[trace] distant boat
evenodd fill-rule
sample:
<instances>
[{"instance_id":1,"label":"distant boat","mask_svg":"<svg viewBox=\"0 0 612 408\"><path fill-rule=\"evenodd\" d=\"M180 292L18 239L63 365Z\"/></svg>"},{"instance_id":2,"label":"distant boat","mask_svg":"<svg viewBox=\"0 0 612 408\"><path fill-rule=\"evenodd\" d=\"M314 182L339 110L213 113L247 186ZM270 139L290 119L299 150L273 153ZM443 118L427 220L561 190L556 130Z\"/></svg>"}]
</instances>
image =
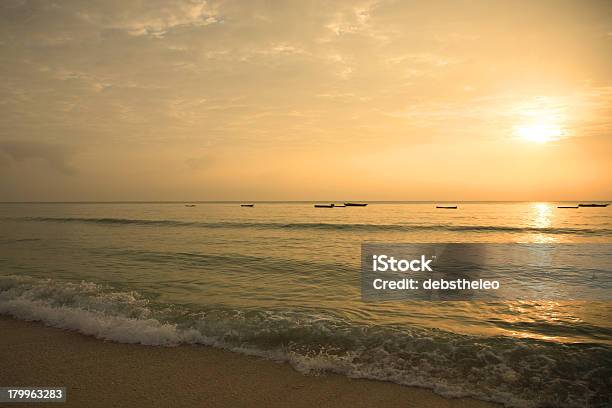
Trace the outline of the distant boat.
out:
<instances>
[{"instance_id":1,"label":"distant boat","mask_svg":"<svg viewBox=\"0 0 612 408\"><path fill-rule=\"evenodd\" d=\"M333 208L336 206L333 204L315 204L314 207L317 208Z\"/></svg>"},{"instance_id":2,"label":"distant boat","mask_svg":"<svg viewBox=\"0 0 612 408\"><path fill-rule=\"evenodd\" d=\"M567 209L576 209L580 207L578 206L559 206L556 208Z\"/></svg>"},{"instance_id":3,"label":"distant boat","mask_svg":"<svg viewBox=\"0 0 612 408\"><path fill-rule=\"evenodd\" d=\"M606 207L610 204L601 204L591 203L589 204L580 204L577 206L582 207Z\"/></svg>"},{"instance_id":4,"label":"distant boat","mask_svg":"<svg viewBox=\"0 0 612 408\"><path fill-rule=\"evenodd\" d=\"M457 206L436 206L436 208L441 209L456 209L459 207Z\"/></svg>"},{"instance_id":5,"label":"distant boat","mask_svg":"<svg viewBox=\"0 0 612 408\"><path fill-rule=\"evenodd\" d=\"M343 204L347 207L364 207L368 205L367 203L357 203L347 202Z\"/></svg>"},{"instance_id":6,"label":"distant boat","mask_svg":"<svg viewBox=\"0 0 612 408\"><path fill-rule=\"evenodd\" d=\"M241 204L241 207L254 207L254 204Z\"/></svg>"},{"instance_id":7,"label":"distant boat","mask_svg":"<svg viewBox=\"0 0 612 408\"><path fill-rule=\"evenodd\" d=\"M196 207L196 205L194 204L186 204L185 207Z\"/></svg>"}]
</instances>

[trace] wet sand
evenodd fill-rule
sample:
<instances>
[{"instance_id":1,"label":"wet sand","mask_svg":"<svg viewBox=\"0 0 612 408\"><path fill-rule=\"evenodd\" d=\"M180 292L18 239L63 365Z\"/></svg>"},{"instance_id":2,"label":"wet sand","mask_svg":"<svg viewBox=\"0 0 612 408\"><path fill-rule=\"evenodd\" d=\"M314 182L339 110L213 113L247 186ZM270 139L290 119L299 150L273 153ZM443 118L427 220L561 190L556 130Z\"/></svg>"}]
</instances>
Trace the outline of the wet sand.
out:
<instances>
[{"instance_id":1,"label":"wet sand","mask_svg":"<svg viewBox=\"0 0 612 408\"><path fill-rule=\"evenodd\" d=\"M168 407L172 406L189 407L363 407L480 408L500 406L471 399L446 399L424 389L368 380L351 379L338 375L304 376L287 365L204 346L157 347L107 342L73 332L47 327L39 323L19 321L0 315L0 386L67 386L67 404L30 404L37 407ZM30 405L21 403L12 406L23 407Z\"/></svg>"}]
</instances>

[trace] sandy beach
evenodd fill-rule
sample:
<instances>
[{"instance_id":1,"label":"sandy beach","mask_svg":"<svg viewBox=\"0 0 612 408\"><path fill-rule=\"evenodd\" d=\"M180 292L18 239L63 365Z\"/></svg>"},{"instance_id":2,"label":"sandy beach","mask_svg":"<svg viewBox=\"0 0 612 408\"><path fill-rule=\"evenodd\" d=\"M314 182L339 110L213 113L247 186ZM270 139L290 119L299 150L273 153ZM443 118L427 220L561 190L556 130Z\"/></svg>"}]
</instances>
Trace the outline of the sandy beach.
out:
<instances>
[{"instance_id":1,"label":"sandy beach","mask_svg":"<svg viewBox=\"0 0 612 408\"><path fill-rule=\"evenodd\" d=\"M471 399L445 399L428 390L375 381L350 379L338 375L304 376L287 365L203 346L155 347L107 342L73 332L47 327L39 323L18 321L4 316L0 318L0 385L5 386L67 386L68 393L67 407L111 407L122 406L145 407L191 406L222 407L252 407L256 406L279 407L332 407L410 407L481 408L499 406Z\"/></svg>"}]
</instances>

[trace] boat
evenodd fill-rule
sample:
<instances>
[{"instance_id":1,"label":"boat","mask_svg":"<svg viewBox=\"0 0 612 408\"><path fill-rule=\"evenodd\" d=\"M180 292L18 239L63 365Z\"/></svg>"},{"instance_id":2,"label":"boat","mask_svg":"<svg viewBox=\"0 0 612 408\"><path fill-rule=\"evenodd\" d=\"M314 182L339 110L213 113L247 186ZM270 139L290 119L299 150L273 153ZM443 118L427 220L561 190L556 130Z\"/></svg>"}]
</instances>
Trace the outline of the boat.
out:
<instances>
[{"instance_id":1,"label":"boat","mask_svg":"<svg viewBox=\"0 0 612 408\"><path fill-rule=\"evenodd\" d=\"M567 209L576 209L580 207L578 206L559 206L556 208Z\"/></svg>"},{"instance_id":2,"label":"boat","mask_svg":"<svg viewBox=\"0 0 612 408\"><path fill-rule=\"evenodd\" d=\"M241 204L241 207L254 207L254 204Z\"/></svg>"},{"instance_id":3,"label":"boat","mask_svg":"<svg viewBox=\"0 0 612 408\"><path fill-rule=\"evenodd\" d=\"M441 209L456 209L459 207L457 206L436 206L436 208Z\"/></svg>"},{"instance_id":4,"label":"boat","mask_svg":"<svg viewBox=\"0 0 612 408\"><path fill-rule=\"evenodd\" d=\"M317 208L333 208L336 206L333 204L315 204L314 207Z\"/></svg>"},{"instance_id":5,"label":"boat","mask_svg":"<svg viewBox=\"0 0 612 408\"><path fill-rule=\"evenodd\" d=\"M349 207L364 207L368 205L367 203L359 203L348 202L344 203L344 206Z\"/></svg>"},{"instance_id":6,"label":"boat","mask_svg":"<svg viewBox=\"0 0 612 408\"><path fill-rule=\"evenodd\" d=\"M185 207L196 207L196 205L194 204L186 204Z\"/></svg>"},{"instance_id":7,"label":"boat","mask_svg":"<svg viewBox=\"0 0 612 408\"><path fill-rule=\"evenodd\" d=\"M591 203L587 204L579 204L578 207L606 207L610 204L602 204Z\"/></svg>"}]
</instances>

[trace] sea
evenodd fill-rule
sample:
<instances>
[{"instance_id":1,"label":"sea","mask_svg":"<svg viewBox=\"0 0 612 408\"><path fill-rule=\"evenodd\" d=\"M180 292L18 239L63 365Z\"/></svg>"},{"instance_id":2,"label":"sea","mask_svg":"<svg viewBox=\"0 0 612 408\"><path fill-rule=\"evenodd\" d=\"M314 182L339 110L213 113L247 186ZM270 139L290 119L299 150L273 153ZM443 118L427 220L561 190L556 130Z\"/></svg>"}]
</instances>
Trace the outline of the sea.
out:
<instances>
[{"instance_id":1,"label":"sea","mask_svg":"<svg viewBox=\"0 0 612 408\"><path fill-rule=\"evenodd\" d=\"M288 363L307 376L333 372L353 378L365 378L427 388L445 397L468 397L501 403L509 407L612 407L612 301L592 300L423 301L406 299L399 301L363 302L360 284L360 256L362 243L521 243L566 244L612 243L612 207L560 209L573 203L535 202L459 202L457 210L437 209L434 202L370 202L367 207L314 208L313 202L256 202L254 207L242 207L236 202L145 202L133 203L0 203L0 314L75 331L106 340L164 347L186 344L201 344ZM569 279L567 272L559 277L560 284Z\"/></svg>"}]
</instances>

